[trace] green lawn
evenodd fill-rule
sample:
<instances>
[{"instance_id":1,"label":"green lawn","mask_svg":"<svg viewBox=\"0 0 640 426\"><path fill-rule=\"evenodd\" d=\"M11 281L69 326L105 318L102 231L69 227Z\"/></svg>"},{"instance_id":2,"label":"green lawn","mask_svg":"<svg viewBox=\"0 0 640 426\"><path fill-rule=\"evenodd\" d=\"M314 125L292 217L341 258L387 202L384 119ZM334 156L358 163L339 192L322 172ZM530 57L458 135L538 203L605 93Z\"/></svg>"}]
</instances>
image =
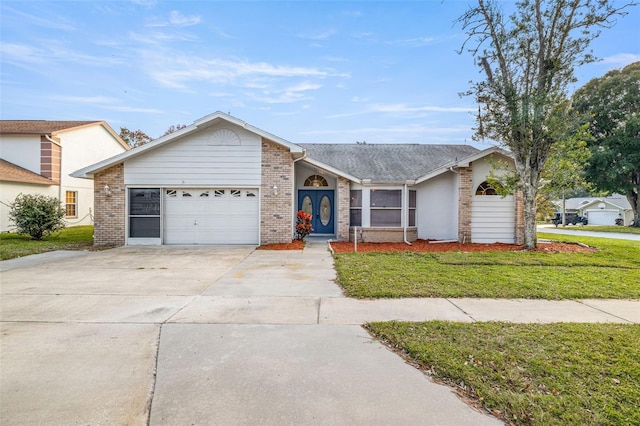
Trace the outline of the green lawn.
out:
<instances>
[{"instance_id":1,"label":"green lawn","mask_svg":"<svg viewBox=\"0 0 640 426\"><path fill-rule=\"evenodd\" d=\"M92 247L94 226L79 226L66 228L44 238L40 241L31 240L28 235L24 235L9 233L0 234L0 260L4 260L50 251L63 249L68 250L72 250L83 249Z\"/></svg>"},{"instance_id":2,"label":"green lawn","mask_svg":"<svg viewBox=\"0 0 640 426\"><path fill-rule=\"evenodd\" d=\"M640 234L640 227L609 226L593 226L589 225L587 226L567 226L563 227L559 226L559 229L575 231L589 231L604 232L621 233Z\"/></svg>"},{"instance_id":3,"label":"green lawn","mask_svg":"<svg viewBox=\"0 0 640 426\"><path fill-rule=\"evenodd\" d=\"M392 348L411 360L437 381L446 383L470 397L496 415L515 425L640 425L640 325L590 324L557 324L459 323L434 321L422 323L392 322L368 324L367 328Z\"/></svg>"},{"instance_id":4,"label":"green lawn","mask_svg":"<svg viewBox=\"0 0 640 426\"><path fill-rule=\"evenodd\" d=\"M594 253L491 252L475 253L454 252L442 253L347 253L335 255L335 263L339 282L349 297L370 298L436 297L524 298L561 299L592 298L640 298L640 242L632 241L545 234L540 234L540 238L581 242L599 249Z\"/></svg>"}]
</instances>

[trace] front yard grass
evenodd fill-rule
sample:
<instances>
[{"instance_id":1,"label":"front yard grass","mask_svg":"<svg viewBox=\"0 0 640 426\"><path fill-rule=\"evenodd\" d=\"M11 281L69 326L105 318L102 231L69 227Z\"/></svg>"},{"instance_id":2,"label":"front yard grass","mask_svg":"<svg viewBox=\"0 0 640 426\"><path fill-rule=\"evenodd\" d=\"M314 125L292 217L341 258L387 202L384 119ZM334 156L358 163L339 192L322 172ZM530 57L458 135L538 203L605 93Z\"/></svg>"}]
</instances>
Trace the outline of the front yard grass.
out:
<instances>
[{"instance_id":1,"label":"front yard grass","mask_svg":"<svg viewBox=\"0 0 640 426\"><path fill-rule=\"evenodd\" d=\"M534 298L555 300L587 298L634 299L640 298L640 242L633 241L546 234L539 234L540 238L579 242L598 248L595 253L488 252L467 253L461 252L435 253L347 253L335 255L335 264L339 283L349 297L371 298L438 297L523 298Z\"/></svg>"},{"instance_id":2,"label":"front yard grass","mask_svg":"<svg viewBox=\"0 0 640 426\"><path fill-rule=\"evenodd\" d=\"M572 226L558 227L563 230L582 231L609 232L614 233L619 233L640 234L640 227L614 226L608 226L588 225L586 226Z\"/></svg>"},{"instance_id":3,"label":"front yard grass","mask_svg":"<svg viewBox=\"0 0 640 426\"><path fill-rule=\"evenodd\" d=\"M406 357L437 381L449 384L497 416L517 425L636 425L640 424L640 340L640 325L590 324L556 324L460 323L434 321L419 323L397 322L373 323L366 325L370 332Z\"/></svg>"},{"instance_id":4,"label":"front yard grass","mask_svg":"<svg viewBox=\"0 0 640 426\"><path fill-rule=\"evenodd\" d=\"M31 240L29 236L24 234L6 233L0 235L0 260L4 260L11 259L28 255L57 250L74 250L90 248L93 243L93 238L94 226L78 226L63 229L39 241Z\"/></svg>"}]
</instances>

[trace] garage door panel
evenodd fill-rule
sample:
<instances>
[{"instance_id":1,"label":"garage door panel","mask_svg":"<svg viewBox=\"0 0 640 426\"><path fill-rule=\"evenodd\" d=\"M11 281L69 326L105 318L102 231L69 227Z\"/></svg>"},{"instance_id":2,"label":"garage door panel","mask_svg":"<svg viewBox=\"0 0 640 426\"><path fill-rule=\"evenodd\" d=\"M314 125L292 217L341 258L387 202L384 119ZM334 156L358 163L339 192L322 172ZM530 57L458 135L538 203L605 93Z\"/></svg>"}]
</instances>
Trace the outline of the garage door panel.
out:
<instances>
[{"instance_id":1,"label":"garage door panel","mask_svg":"<svg viewBox=\"0 0 640 426\"><path fill-rule=\"evenodd\" d=\"M234 244L258 244L259 220L258 189L199 188L197 189L171 189L165 190L165 231L164 240L166 244L199 244L203 245Z\"/></svg>"},{"instance_id":2,"label":"garage door panel","mask_svg":"<svg viewBox=\"0 0 640 426\"><path fill-rule=\"evenodd\" d=\"M615 220L620 217L617 211L613 210L587 210L588 222L589 225L615 225Z\"/></svg>"}]
</instances>

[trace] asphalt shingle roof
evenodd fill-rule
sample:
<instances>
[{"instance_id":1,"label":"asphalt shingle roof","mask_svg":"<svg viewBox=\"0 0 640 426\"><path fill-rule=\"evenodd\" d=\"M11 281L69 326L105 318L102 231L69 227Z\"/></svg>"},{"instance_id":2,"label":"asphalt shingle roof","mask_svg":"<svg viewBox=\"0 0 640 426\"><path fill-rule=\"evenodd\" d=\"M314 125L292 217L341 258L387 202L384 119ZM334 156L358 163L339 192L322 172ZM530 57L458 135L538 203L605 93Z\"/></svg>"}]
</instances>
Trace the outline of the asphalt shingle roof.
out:
<instances>
[{"instance_id":1,"label":"asphalt shingle roof","mask_svg":"<svg viewBox=\"0 0 640 426\"><path fill-rule=\"evenodd\" d=\"M100 123L100 121L59 121L37 120L0 120L0 134L49 134L58 131L72 128L95 123Z\"/></svg>"},{"instance_id":2,"label":"asphalt shingle roof","mask_svg":"<svg viewBox=\"0 0 640 426\"><path fill-rule=\"evenodd\" d=\"M438 145L416 144L298 144L306 149L308 157L326 164L360 179L370 179L375 183L391 182L396 183L417 179L441 167L479 152L479 150L469 145Z\"/></svg>"},{"instance_id":3,"label":"asphalt shingle roof","mask_svg":"<svg viewBox=\"0 0 640 426\"><path fill-rule=\"evenodd\" d=\"M54 183L50 179L14 164L3 159L0 159L0 181L20 182L25 183L45 185L53 185Z\"/></svg>"}]
</instances>

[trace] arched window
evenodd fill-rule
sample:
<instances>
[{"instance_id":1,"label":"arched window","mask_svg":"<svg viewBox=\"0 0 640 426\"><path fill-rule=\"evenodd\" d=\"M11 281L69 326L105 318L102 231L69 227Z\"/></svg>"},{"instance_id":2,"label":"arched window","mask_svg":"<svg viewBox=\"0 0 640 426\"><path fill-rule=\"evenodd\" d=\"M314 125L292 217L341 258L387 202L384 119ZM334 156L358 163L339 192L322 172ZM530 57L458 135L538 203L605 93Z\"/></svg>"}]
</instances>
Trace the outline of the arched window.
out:
<instances>
[{"instance_id":1,"label":"arched window","mask_svg":"<svg viewBox=\"0 0 640 426\"><path fill-rule=\"evenodd\" d=\"M307 178L304 183L305 188L306 187L324 187L328 186L327 180L323 177L319 175L312 175Z\"/></svg>"},{"instance_id":2,"label":"arched window","mask_svg":"<svg viewBox=\"0 0 640 426\"><path fill-rule=\"evenodd\" d=\"M486 181L484 181L478 186L476 190L475 195L498 195L495 189Z\"/></svg>"}]
</instances>

